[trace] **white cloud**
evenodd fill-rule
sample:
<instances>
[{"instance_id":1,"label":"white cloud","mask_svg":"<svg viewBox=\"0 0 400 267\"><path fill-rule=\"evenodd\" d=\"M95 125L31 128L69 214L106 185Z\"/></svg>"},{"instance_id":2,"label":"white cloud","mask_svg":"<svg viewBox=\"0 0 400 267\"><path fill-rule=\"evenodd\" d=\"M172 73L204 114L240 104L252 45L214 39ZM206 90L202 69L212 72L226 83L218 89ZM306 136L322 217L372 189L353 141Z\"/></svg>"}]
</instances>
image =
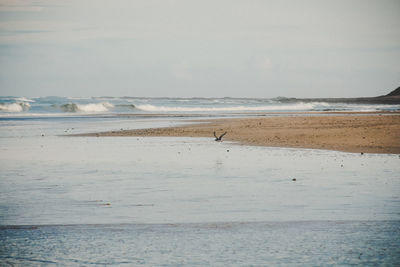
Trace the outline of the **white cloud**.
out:
<instances>
[{"instance_id":1,"label":"white cloud","mask_svg":"<svg viewBox=\"0 0 400 267\"><path fill-rule=\"evenodd\" d=\"M181 80L185 81L192 80L193 76L191 72L190 73L190 68L187 62L182 61L182 62L177 63L172 65L171 68L171 72L174 78L178 79L176 80Z\"/></svg>"},{"instance_id":2,"label":"white cloud","mask_svg":"<svg viewBox=\"0 0 400 267\"><path fill-rule=\"evenodd\" d=\"M0 80L5 85L1 88L34 88L37 66L44 66L45 77L35 84L37 89L53 77L58 77L65 66L76 71L67 71L68 79L54 79L52 88L66 88L71 80L76 80L77 87L81 86L80 73L92 72L94 77L101 77L102 83L97 79L90 79L93 88L107 88L117 80L121 81L121 88L129 86L138 87L169 88L172 95L182 93L178 87L193 91L208 87L211 93L222 87L221 95L233 95L235 90L246 88L246 94L253 90L253 95L268 96L263 90L270 87L279 90L314 87L337 90L333 83L341 76L344 83L354 81L352 87L362 90L391 86L398 81L399 60L400 22L398 18L399 2L372 0L291 1L285 0L275 1L207 0L203 1L187 0L35 0L0 0L0 38L3 73ZM19 69L25 69L26 79L13 78ZM50 59L43 63L43 54ZM282 92L278 94L291 95L295 94Z\"/></svg>"},{"instance_id":3,"label":"white cloud","mask_svg":"<svg viewBox=\"0 0 400 267\"><path fill-rule=\"evenodd\" d=\"M7 12L37 12L42 11L43 7L41 7L37 2L39 1L27 0L2 0L0 3L0 11Z\"/></svg>"},{"instance_id":4,"label":"white cloud","mask_svg":"<svg viewBox=\"0 0 400 267\"><path fill-rule=\"evenodd\" d=\"M271 59L269 57L261 56L257 58L255 62L256 67L263 73L268 73L273 67L273 65Z\"/></svg>"}]
</instances>

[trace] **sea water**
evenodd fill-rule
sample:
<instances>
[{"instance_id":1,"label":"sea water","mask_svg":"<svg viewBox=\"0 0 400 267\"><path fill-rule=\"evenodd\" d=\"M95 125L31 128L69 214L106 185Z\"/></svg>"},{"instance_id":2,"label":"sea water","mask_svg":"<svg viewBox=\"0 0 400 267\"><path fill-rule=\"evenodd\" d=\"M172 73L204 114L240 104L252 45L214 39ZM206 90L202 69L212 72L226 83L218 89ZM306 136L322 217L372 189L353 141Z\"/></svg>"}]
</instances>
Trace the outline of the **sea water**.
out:
<instances>
[{"instance_id":1,"label":"sea water","mask_svg":"<svg viewBox=\"0 0 400 267\"><path fill-rule=\"evenodd\" d=\"M84 111L33 114L33 101L29 110L3 113L0 123L0 265L127 265L167 266L186 265L242 266L289 265L295 266L324 265L395 265L400 263L400 158L396 155L347 153L321 150L255 147L228 142L217 143L211 138L111 137L72 137L68 134L110 130L171 126L188 123L191 118L199 116L135 116L137 111L132 111L130 117L113 111L92 113ZM224 116L220 113L199 112L206 116Z\"/></svg>"},{"instance_id":2,"label":"sea water","mask_svg":"<svg viewBox=\"0 0 400 267\"><path fill-rule=\"evenodd\" d=\"M15 117L32 116L36 117L55 116L70 116L96 114L142 114L179 113L202 114L206 113L210 114L256 112L327 111L391 111L400 109L400 105L355 104L343 103L309 102L303 102L298 100L283 98L264 99L234 98L155 98L121 97L87 97L83 98L69 97L33 97L29 98L21 97L0 97L0 117Z\"/></svg>"},{"instance_id":3,"label":"sea water","mask_svg":"<svg viewBox=\"0 0 400 267\"><path fill-rule=\"evenodd\" d=\"M141 223L178 223L321 220L399 220L400 186L399 180L400 160L397 155L363 155L329 151L250 147L229 143L216 143L211 139L193 138L79 137L45 137L41 138L15 138L1 144L1 191L0 221L5 225Z\"/></svg>"}]
</instances>

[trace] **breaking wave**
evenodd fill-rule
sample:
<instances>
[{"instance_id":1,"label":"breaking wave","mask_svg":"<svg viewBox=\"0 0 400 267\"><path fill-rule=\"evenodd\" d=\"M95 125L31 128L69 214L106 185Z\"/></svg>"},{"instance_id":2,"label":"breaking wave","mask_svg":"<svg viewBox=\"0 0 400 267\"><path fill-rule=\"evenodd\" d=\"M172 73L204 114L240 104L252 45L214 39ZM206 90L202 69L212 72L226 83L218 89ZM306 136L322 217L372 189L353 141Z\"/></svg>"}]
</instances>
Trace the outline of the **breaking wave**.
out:
<instances>
[{"instance_id":1,"label":"breaking wave","mask_svg":"<svg viewBox=\"0 0 400 267\"><path fill-rule=\"evenodd\" d=\"M19 97L15 99L16 101L27 102L31 102L32 103L36 101L34 100L23 97Z\"/></svg>"},{"instance_id":2,"label":"breaking wave","mask_svg":"<svg viewBox=\"0 0 400 267\"><path fill-rule=\"evenodd\" d=\"M185 107L163 106L158 106L146 104L147 105L137 105L136 108L143 111L154 112L234 112L257 111L274 111L307 110L311 110L315 108L315 103L297 103L299 104L287 105L278 105L256 106L236 106L214 107Z\"/></svg>"},{"instance_id":3,"label":"breaking wave","mask_svg":"<svg viewBox=\"0 0 400 267\"><path fill-rule=\"evenodd\" d=\"M59 106L62 111L67 112L74 112L93 113L104 112L108 111L114 107L115 106L110 103L106 102L101 102L103 103L96 103L82 104L70 103Z\"/></svg>"},{"instance_id":4,"label":"breaking wave","mask_svg":"<svg viewBox=\"0 0 400 267\"><path fill-rule=\"evenodd\" d=\"M313 111L322 112L327 111L331 112L350 111L389 111L400 110L400 104L391 105L383 104L330 103L321 101L317 102L295 101L279 101L271 99L252 99L218 98L192 98L188 99L174 98L144 98L122 97L93 97L79 98L57 97L51 96L45 97L25 98L27 97L0 96L0 117L21 117L33 115L38 116L78 116L111 114L115 115L122 114L148 113L159 114L163 113L170 114L174 113L201 114L221 114L277 112L302 112Z\"/></svg>"},{"instance_id":5,"label":"breaking wave","mask_svg":"<svg viewBox=\"0 0 400 267\"><path fill-rule=\"evenodd\" d=\"M137 107L133 104L120 104L116 105L116 107L123 108L131 109L135 109Z\"/></svg>"},{"instance_id":6,"label":"breaking wave","mask_svg":"<svg viewBox=\"0 0 400 267\"><path fill-rule=\"evenodd\" d=\"M0 111L7 112L21 112L29 110L30 106L30 104L28 103L20 102L17 102L13 103L0 103Z\"/></svg>"}]
</instances>

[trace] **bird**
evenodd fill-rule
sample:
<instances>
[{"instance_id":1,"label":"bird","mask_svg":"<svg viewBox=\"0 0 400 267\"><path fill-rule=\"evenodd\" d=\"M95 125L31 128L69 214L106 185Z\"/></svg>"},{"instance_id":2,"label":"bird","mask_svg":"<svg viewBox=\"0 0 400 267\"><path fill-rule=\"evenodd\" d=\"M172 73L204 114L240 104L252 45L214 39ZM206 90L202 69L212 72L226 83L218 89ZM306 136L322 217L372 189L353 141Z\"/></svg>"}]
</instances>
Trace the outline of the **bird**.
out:
<instances>
[{"instance_id":1,"label":"bird","mask_svg":"<svg viewBox=\"0 0 400 267\"><path fill-rule=\"evenodd\" d=\"M222 141L222 137L228 133L226 132L224 133L218 137L217 136L215 130L214 133L215 141Z\"/></svg>"}]
</instances>

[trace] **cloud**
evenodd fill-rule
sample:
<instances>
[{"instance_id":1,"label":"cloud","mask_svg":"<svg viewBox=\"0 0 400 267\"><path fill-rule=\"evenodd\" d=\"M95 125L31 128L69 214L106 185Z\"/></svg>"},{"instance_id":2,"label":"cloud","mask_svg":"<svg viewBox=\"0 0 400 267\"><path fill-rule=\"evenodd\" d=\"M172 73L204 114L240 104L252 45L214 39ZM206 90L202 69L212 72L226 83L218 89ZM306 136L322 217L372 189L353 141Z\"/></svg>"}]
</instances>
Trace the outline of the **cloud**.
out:
<instances>
[{"instance_id":1,"label":"cloud","mask_svg":"<svg viewBox=\"0 0 400 267\"><path fill-rule=\"evenodd\" d=\"M0 3L0 12L39 12L43 10L43 7L38 4L38 1L26 0L2 0Z\"/></svg>"},{"instance_id":2,"label":"cloud","mask_svg":"<svg viewBox=\"0 0 400 267\"><path fill-rule=\"evenodd\" d=\"M191 72L190 73L190 68L187 62L186 62L183 61L176 64L173 64L171 67L171 72L174 78L175 78L178 80L185 81L192 80L193 76Z\"/></svg>"},{"instance_id":3,"label":"cloud","mask_svg":"<svg viewBox=\"0 0 400 267\"><path fill-rule=\"evenodd\" d=\"M17 87L35 89L45 87L62 91L74 81L78 91L86 89L89 80L92 88L112 88L116 80L120 81L120 87L168 88L171 95L194 94L211 94L223 87L221 95L240 95L247 93L260 96L275 95L269 88L275 88L279 94L295 95L292 90L323 88L328 92L331 88L335 93L340 85L335 81L353 82L352 87L362 90L392 86L399 78L399 59L400 21L398 17L399 1L372 1L365 4L363 0L299 1L239 1L223 0L217 1L155 0L0 0L0 52L2 72L0 80L10 92ZM97 79L82 78L82 73L88 73ZM21 80L21 68L26 78ZM40 69L44 76L37 77ZM141 95L147 95L146 89ZM281 93L277 90L289 90Z\"/></svg>"},{"instance_id":4,"label":"cloud","mask_svg":"<svg viewBox=\"0 0 400 267\"><path fill-rule=\"evenodd\" d=\"M271 59L267 57L262 57L262 56L258 58L257 58L255 62L256 67L263 73L268 73L273 67L273 65Z\"/></svg>"}]
</instances>

